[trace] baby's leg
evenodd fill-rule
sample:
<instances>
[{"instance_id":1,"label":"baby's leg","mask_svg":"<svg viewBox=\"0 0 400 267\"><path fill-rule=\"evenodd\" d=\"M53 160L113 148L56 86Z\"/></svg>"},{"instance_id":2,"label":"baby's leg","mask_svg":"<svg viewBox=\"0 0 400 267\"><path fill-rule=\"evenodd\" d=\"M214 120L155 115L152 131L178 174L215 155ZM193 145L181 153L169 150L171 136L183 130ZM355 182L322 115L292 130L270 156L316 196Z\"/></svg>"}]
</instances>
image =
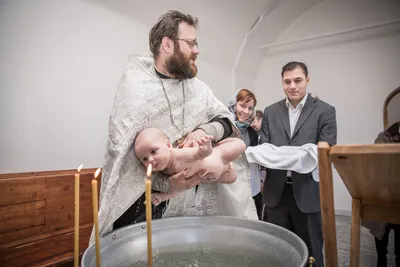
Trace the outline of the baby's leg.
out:
<instances>
[{"instance_id":1,"label":"baby's leg","mask_svg":"<svg viewBox=\"0 0 400 267\"><path fill-rule=\"evenodd\" d=\"M227 164L231 162L240 156L246 150L246 146L244 142L241 139L237 138L227 138L217 143L217 146L213 149L219 149L221 153L221 159L224 164Z\"/></svg>"},{"instance_id":2,"label":"baby's leg","mask_svg":"<svg viewBox=\"0 0 400 267\"><path fill-rule=\"evenodd\" d=\"M199 143L198 152L198 158L200 159L204 158L208 156L212 153L213 148L212 147L212 136L205 136L196 141Z\"/></svg>"},{"instance_id":3,"label":"baby's leg","mask_svg":"<svg viewBox=\"0 0 400 267\"><path fill-rule=\"evenodd\" d=\"M174 197L179 193L176 192L174 193L153 193L152 196L152 203L156 206L157 206L162 202L170 199Z\"/></svg>"},{"instance_id":4,"label":"baby's leg","mask_svg":"<svg viewBox=\"0 0 400 267\"><path fill-rule=\"evenodd\" d=\"M237 174L234 168L232 163L229 163L228 169L222 174L218 180L219 183L225 183L229 184L235 182L237 178Z\"/></svg>"}]
</instances>

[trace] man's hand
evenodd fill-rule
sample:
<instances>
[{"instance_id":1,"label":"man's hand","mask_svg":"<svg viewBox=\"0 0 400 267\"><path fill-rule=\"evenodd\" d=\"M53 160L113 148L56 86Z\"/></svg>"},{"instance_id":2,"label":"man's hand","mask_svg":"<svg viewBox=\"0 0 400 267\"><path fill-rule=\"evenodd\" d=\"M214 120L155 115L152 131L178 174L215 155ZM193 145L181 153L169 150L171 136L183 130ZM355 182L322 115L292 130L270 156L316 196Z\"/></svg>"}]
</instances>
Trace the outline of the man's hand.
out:
<instances>
[{"instance_id":1,"label":"man's hand","mask_svg":"<svg viewBox=\"0 0 400 267\"><path fill-rule=\"evenodd\" d=\"M192 176L191 177L187 177L187 171L182 171L178 173L173 175L169 178L170 180L170 184L169 191L172 192L186 190L191 188L201 183L203 177L201 177L205 174L206 170L207 169L201 169L201 170Z\"/></svg>"},{"instance_id":2,"label":"man's hand","mask_svg":"<svg viewBox=\"0 0 400 267\"><path fill-rule=\"evenodd\" d=\"M198 141L200 139L207 136L206 132L201 129L198 129L188 134L184 141L179 146L179 148L190 147L195 147L199 146Z\"/></svg>"}]
</instances>

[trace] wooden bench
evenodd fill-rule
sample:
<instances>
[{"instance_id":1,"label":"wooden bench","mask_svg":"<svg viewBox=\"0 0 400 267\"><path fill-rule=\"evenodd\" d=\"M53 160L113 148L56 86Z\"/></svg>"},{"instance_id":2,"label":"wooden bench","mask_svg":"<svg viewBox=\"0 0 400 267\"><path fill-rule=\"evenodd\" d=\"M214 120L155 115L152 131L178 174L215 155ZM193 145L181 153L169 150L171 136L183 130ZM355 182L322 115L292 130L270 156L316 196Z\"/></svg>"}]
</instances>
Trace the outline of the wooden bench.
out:
<instances>
[{"instance_id":1,"label":"wooden bench","mask_svg":"<svg viewBox=\"0 0 400 267\"><path fill-rule=\"evenodd\" d=\"M77 170L36 172L24 173L0 174L0 266L55 266L62 263L73 261L74 253L74 174ZM80 250L81 256L87 247L93 224L92 197L91 183L95 169L83 169L81 173L80 186ZM97 178L100 184L101 177Z\"/></svg>"}]
</instances>

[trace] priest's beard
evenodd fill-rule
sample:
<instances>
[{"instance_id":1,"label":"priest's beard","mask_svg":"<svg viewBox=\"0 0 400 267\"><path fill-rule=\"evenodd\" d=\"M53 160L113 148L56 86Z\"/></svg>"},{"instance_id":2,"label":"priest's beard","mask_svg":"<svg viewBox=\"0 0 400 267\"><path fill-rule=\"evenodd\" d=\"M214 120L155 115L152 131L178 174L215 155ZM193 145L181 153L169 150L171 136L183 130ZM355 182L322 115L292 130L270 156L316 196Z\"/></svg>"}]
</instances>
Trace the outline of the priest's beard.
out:
<instances>
[{"instance_id":1,"label":"priest's beard","mask_svg":"<svg viewBox=\"0 0 400 267\"><path fill-rule=\"evenodd\" d=\"M197 56L193 54L191 54L188 56L183 53L180 49L179 45L176 45L174 54L166 61L166 69L168 73L174 76L174 78L181 80L194 78L197 74L197 67L194 62L196 60Z\"/></svg>"}]
</instances>

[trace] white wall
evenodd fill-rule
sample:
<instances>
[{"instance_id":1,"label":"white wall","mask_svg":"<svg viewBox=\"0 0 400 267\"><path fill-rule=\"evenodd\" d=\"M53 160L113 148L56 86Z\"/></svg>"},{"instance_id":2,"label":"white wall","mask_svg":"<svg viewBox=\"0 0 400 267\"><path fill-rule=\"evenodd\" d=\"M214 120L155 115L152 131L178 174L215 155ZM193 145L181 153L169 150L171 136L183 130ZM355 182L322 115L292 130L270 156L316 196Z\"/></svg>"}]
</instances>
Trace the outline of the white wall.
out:
<instances>
[{"instance_id":1,"label":"white wall","mask_svg":"<svg viewBox=\"0 0 400 267\"><path fill-rule=\"evenodd\" d=\"M265 56L254 84L255 91L260 103L259 108L264 107L283 98L284 94L282 89L280 73L283 65L292 60L303 61L308 65L311 81L308 88L310 92L336 107L338 126L338 143L347 144L373 143L377 134L383 130L382 117L383 102L388 94L400 85L399 75L400 63L400 24L396 23L385 27L379 27L362 32L358 32L327 38L315 39L305 42L291 43L287 45L279 45L265 50ZM400 11L399 4L386 2L359 2L325 1L306 12L293 22L289 28L276 40L275 44L283 43L299 39L375 24L400 18ZM335 197L335 209L351 211L351 198L336 171L334 175Z\"/></svg>"},{"instance_id":2,"label":"white wall","mask_svg":"<svg viewBox=\"0 0 400 267\"><path fill-rule=\"evenodd\" d=\"M0 5L0 116L1 123L0 140L0 173L65 169L72 169L84 163L86 168L102 166L106 143L108 120L118 82L127 63L129 53L148 53L148 32L152 25L145 25L131 17L123 15L112 9L94 2L73 0L65 1L42 0L38 1L23 1L1 0ZM223 92L231 83L230 70L199 59L199 77L211 86L219 98L226 102L230 96L230 89L227 93Z\"/></svg>"},{"instance_id":3,"label":"white wall","mask_svg":"<svg viewBox=\"0 0 400 267\"><path fill-rule=\"evenodd\" d=\"M226 105L227 105L233 96L231 89L232 88L231 81L231 74L229 69L224 67L218 66L210 62L199 59L197 59L198 73L197 77L210 86L214 93L216 97Z\"/></svg>"},{"instance_id":4,"label":"white wall","mask_svg":"<svg viewBox=\"0 0 400 267\"><path fill-rule=\"evenodd\" d=\"M235 92L243 87L253 91L253 83L257 76L257 72L263 60L264 51L259 49L261 44L274 42L293 21L296 18L323 0L267 0L268 4L266 6L260 13L262 16L255 30L248 40L241 56L237 67L235 71Z\"/></svg>"}]
</instances>

